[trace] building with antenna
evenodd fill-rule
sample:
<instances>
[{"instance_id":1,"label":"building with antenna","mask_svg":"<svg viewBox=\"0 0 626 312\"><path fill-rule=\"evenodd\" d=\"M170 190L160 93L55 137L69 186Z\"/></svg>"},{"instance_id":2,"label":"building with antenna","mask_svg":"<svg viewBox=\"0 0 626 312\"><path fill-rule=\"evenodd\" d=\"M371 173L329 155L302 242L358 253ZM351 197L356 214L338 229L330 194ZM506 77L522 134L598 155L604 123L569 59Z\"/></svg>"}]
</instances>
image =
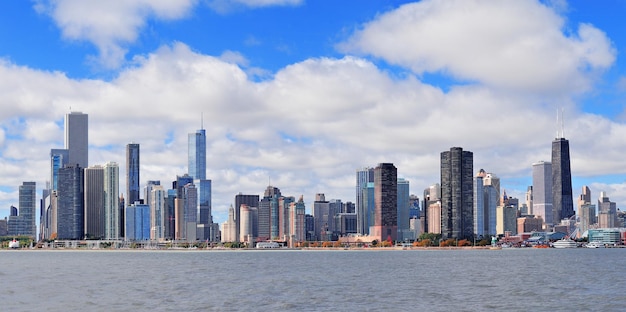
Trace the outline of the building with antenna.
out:
<instances>
[{"instance_id":1,"label":"building with antenna","mask_svg":"<svg viewBox=\"0 0 626 312\"><path fill-rule=\"evenodd\" d=\"M570 162L569 141L564 138L564 131L562 114L562 110L559 127L559 131L557 131L557 136L552 143L552 173L553 221L555 224L564 219L568 219L574 215L572 183Z\"/></svg>"}]
</instances>

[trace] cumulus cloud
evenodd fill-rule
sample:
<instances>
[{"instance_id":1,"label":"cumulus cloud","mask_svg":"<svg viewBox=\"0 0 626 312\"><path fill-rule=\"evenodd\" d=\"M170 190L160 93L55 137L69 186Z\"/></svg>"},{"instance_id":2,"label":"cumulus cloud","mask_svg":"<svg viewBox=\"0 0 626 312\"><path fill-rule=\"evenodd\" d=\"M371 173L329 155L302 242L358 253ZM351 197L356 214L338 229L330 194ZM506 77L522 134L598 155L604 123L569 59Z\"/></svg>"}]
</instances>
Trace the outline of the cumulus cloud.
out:
<instances>
[{"instance_id":1,"label":"cumulus cloud","mask_svg":"<svg viewBox=\"0 0 626 312\"><path fill-rule=\"evenodd\" d=\"M126 53L125 46L135 41L139 33L146 23L147 19L151 18L163 20L173 20L185 17L196 2L196 0L134 0L124 1L46 0L36 1L35 9L39 12L49 15L61 30L63 37L68 40L87 41L95 45L99 52L97 60L106 68L118 68L123 61Z\"/></svg>"},{"instance_id":2,"label":"cumulus cloud","mask_svg":"<svg viewBox=\"0 0 626 312\"><path fill-rule=\"evenodd\" d=\"M215 220L222 220L234 195L240 192L256 194L264 190L269 181L289 195L304 195L306 201L312 201L314 193L323 192L330 198L354 200L354 175L357 168L375 165L380 162L394 162L399 169L399 176L410 179L413 194L437 181L439 173L439 153L453 146L461 146L475 153L475 166L497 173L503 179L528 175L531 162L550 157L550 143L554 130L554 110L531 97L505 94L486 87L474 85L454 87L446 92L410 76L403 78L393 77L370 61L355 57L310 59L282 68L269 80L255 82L237 65L219 58L200 54L180 42L135 59L135 66L126 69L111 81L73 80L59 74L38 71L5 63L0 69L15 81L40 80L36 87L24 82L20 86L25 94L37 94L37 101L10 92L2 93L0 100L20 109L3 113L3 124L13 119L13 133L7 137L1 151L4 159L11 158L0 169L0 175L11 178L3 182L7 186L17 186L24 180L36 180L41 186L48 179L49 163L47 159L50 148L62 148L62 120L69 107L88 113L90 120L90 164L117 161L124 177L124 147L129 142L140 142L142 157L142 181L161 180L165 185L186 172L187 134L199 128L201 113L207 133L208 176L213 180ZM578 113L572 105L568 118L573 137L585 129L593 133L607 133L616 150L626 150L622 126L599 116ZM571 142L575 175L595 175L583 168L598 157L589 151L602 150L603 142L591 140ZM618 153L606 153L601 172L622 172L622 156ZM44 107L46 103L58 103L47 108L46 113L28 111L23 107ZM37 133L48 132L40 138Z\"/></svg>"},{"instance_id":3,"label":"cumulus cloud","mask_svg":"<svg viewBox=\"0 0 626 312\"><path fill-rule=\"evenodd\" d=\"M455 0L437 1L428 0L401 6L397 9L380 15L339 46L344 51L376 56L391 63L406 67L418 74L438 72L451 76L462 81L474 82L515 91L554 94L566 94L588 90L592 83L588 73L606 69L613 63L616 53L610 41L602 31L588 24L582 24L573 32L564 29L564 19L553 10L537 1L494 1L479 0L473 1Z\"/></svg>"}]
</instances>

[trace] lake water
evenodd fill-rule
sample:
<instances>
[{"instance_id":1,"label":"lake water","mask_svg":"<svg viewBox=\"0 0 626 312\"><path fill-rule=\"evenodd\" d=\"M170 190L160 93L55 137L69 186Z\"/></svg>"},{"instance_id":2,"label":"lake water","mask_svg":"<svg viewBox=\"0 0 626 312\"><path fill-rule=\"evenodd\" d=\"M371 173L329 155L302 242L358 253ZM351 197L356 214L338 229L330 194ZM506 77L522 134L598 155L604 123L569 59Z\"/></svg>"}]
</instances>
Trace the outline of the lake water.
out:
<instances>
[{"instance_id":1,"label":"lake water","mask_svg":"<svg viewBox=\"0 0 626 312\"><path fill-rule=\"evenodd\" d=\"M530 249L492 250L285 251L28 251L11 250L0 251L0 311L322 311L626 311L626 275L624 269L626 249Z\"/></svg>"}]
</instances>

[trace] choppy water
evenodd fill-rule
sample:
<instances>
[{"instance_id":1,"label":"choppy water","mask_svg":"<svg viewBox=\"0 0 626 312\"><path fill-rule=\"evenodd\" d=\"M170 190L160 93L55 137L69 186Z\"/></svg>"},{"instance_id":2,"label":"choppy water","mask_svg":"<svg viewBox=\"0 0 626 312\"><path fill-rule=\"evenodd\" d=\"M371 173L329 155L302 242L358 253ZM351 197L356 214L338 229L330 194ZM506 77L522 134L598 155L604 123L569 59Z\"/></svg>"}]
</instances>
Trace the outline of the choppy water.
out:
<instances>
[{"instance_id":1,"label":"choppy water","mask_svg":"<svg viewBox=\"0 0 626 312\"><path fill-rule=\"evenodd\" d=\"M515 249L509 250L317 251L0 251L0 311L317 311L626 311L626 275L623 268L626 257L626 249Z\"/></svg>"}]
</instances>

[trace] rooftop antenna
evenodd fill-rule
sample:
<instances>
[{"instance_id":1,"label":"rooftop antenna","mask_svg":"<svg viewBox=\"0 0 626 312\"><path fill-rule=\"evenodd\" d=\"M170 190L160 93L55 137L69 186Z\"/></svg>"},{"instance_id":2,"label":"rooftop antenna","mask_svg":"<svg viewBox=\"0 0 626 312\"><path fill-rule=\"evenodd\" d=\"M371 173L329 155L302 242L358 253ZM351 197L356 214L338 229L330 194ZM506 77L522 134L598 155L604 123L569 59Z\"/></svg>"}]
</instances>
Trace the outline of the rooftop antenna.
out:
<instances>
[{"instance_id":1,"label":"rooftop antenna","mask_svg":"<svg viewBox=\"0 0 626 312\"><path fill-rule=\"evenodd\" d=\"M201 112L201 130L204 129L203 126L203 112Z\"/></svg>"},{"instance_id":2,"label":"rooftop antenna","mask_svg":"<svg viewBox=\"0 0 626 312\"><path fill-rule=\"evenodd\" d=\"M563 111L563 107L560 107L560 111L557 107L557 139L564 138L564 130Z\"/></svg>"}]
</instances>

